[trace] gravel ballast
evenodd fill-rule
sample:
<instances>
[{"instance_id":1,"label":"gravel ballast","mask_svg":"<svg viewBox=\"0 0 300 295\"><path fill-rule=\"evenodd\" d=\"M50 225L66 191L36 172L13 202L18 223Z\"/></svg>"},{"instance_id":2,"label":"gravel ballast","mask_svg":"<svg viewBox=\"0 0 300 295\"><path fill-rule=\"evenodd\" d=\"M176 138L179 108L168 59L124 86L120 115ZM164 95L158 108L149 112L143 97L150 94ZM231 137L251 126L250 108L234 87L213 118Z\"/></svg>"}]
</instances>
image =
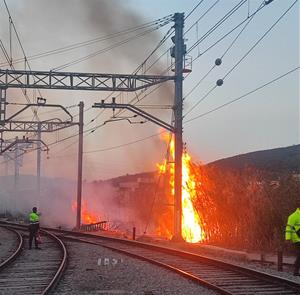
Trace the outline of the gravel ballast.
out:
<instances>
[{"instance_id":1,"label":"gravel ballast","mask_svg":"<svg viewBox=\"0 0 300 295\"><path fill-rule=\"evenodd\" d=\"M71 242L67 241L66 244L69 256L68 266L61 280L55 290L55 294L142 294L146 295L157 294L170 294L175 295L196 294L211 295L216 293L197 284L177 274L147 262L130 257L108 249L99 246L81 243Z\"/></svg>"}]
</instances>

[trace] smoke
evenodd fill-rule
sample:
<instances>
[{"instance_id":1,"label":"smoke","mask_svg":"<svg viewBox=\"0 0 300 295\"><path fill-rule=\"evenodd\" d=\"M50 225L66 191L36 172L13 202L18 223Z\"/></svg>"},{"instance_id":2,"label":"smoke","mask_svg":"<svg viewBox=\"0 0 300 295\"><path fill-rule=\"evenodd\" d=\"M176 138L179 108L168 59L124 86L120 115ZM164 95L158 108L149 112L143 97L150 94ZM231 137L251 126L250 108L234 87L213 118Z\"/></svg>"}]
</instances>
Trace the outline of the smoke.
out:
<instances>
[{"instance_id":1,"label":"smoke","mask_svg":"<svg viewBox=\"0 0 300 295\"><path fill-rule=\"evenodd\" d=\"M0 177L0 216L8 216L8 213L28 223L28 215L34 206L38 207L38 211L41 215L41 221L42 226L59 227L70 229L74 228L76 221L76 183L62 178L41 178L41 192L39 197L36 186L36 177L32 176L20 176L16 178L9 176L4 177ZM110 181L97 181L92 182L83 182L82 205L82 224L87 224L102 221L107 221L110 228L129 233L134 225L141 234L144 225L146 214L140 212L148 212L148 206L139 202L132 204L126 199Z\"/></svg>"},{"instance_id":2,"label":"smoke","mask_svg":"<svg viewBox=\"0 0 300 295\"><path fill-rule=\"evenodd\" d=\"M132 11L124 1L110 0L67 0L63 1L55 0L28 0L8 3L11 13L25 49L28 56L113 33L132 27L138 26L149 21ZM107 152L86 155L84 161L84 174L86 179L108 178L122 174L155 169L155 163L162 159L164 145L156 138L138 144ZM148 55L163 37L158 30L105 53L62 70L67 71L110 73L131 73ZM131 124L127 123L110 123L85 138L85 151L100 149L123 144L159 132L158 127L150 123L139 125ZM77 147L76 143L65 151L60 152L71 143L73 139L51 147L50 152L50 159L46 161L45 156L43 172L45 176L58 176L75 179ZM121 38L111 39L69 52L31 61L32 70L49 70L56 67L111 45L118 41L123 40ZM42 96L46 98L48 103L58 103L66 106L76 104L82 99L85 103L86 109L107 96L109 92L92 92L41 90ZM172 82L168 82L142 102L148 104L172 104L173 96L171 89ZM101 109L90 109L85 115L86 129L100 125L112 115L112 111L108 110L93 123L89 124L99 113ZM48 143L65 138L77 132L77 128L72 128L53 134L43 134L43 139ZM8 49L8 25L5 9L1 9L0 33ZM34 154L28 154L24 160L23 173L34 174ZM9 90L8 101L24 102L24 98L19 90ZM171 111L150 111L170 123ZM159 63L151 69L153 74L160 74L165 68L167 64ZM13 57L22 57L17 41L13 38ZM137 94L122 94L122 102L130 101ZM51 119L59 113L39 116L43 119ZM31 119L32 114L29 109L24 115ZM58 171L57 167L63 159L65 163ZM8 107L8 113L12 113L17 108ZM79 111L74 107L71 114L76 115ZM17 68L23 69L24 64L17 64ZM157 58L160 52L154 55L153 59ZM41 107L39 113L46 112ZM133 115L124 112L124 116ZM28 91L30 98L33 92ZM141 117L135 121L142 121Z\"/></svg>"},{"instance_id":3,"label":"smoke","mask_svg":"<svg viewBox=\"0 0 300 295\"><path fill-rule=\"evenodd\" d=\"M36 206L41 214L41 220L43 225L50 226L65 226L70 227L75 224L75 215L72 211L71 203L75 196L75 187L74 182L59 178L41 178L41 189L40 198L38 195L36 177L27 175L29 176L20 176L15 178L11 176L0 177L0 186L1 214L7 214L8 212L16 216L22 216L28 222L27 217L33 207Z\"/></svg>"}]
</instances>

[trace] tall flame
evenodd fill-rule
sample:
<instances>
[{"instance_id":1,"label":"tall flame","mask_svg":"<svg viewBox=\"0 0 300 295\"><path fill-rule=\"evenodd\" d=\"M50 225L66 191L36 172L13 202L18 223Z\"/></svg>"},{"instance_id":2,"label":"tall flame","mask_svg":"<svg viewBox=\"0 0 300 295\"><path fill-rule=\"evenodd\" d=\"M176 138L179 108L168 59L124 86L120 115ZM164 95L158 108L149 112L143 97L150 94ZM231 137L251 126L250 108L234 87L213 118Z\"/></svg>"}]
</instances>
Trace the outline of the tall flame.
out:
<instances>
[{"instance_id":1,"label":"tall flame","mask_svg":"<svg viewBox=\"0 0 300 295\"><path fill-rule=\"evenodd\" d=\"M182 157L182 236L184 240L191 243L194 243L205 240L205 234L200 217L198 213L195 209L193 204L197 198L196 181L196 176L192 173L191 168L191 156L185 152ZM175 178L175 165L174 167L175 154L174 139L164 138L165 141L169 141L170 163L168 168L166 159L163 164L159 165L158 164L159 172L165 174L169 167L170 178L171 194L174 198L175 190L174 192Z\"/></svg>"}]
</instances>

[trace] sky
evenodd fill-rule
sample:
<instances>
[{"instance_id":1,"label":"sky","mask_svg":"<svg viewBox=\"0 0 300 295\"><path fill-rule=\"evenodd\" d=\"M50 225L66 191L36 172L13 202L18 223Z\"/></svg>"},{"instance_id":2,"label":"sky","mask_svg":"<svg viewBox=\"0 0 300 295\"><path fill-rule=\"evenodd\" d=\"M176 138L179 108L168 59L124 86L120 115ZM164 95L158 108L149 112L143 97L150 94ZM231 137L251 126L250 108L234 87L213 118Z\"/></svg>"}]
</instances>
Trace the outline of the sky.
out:
<instances>
[{"instance_id":1,"label":"sky","mask_svg":"<svg viewBox=\"0 0 300 295\"><path fill-rule=\"evenodd\" d=\"M224 80L224 84L207 94L215 85L263 35L294 2L289 0L275 0L256 14L230 48L231 43L244 26L240 27L206 52L209 47L256 10L264 0L249 0L238 10L188 54L193 60L191 73L184 77L184 122L183 135L187 150L195 161L204 163L247 152L299 144L299 71L295 72L229 106L186 122L252 90L299 66L299 3L298 1L274 27L234 69ZM231 0L189 0L185 1L175 0L110 0L6 0L27 57L121 31L141 25L177 12L184 12L186 16L200 1L201 3L185 21L185 40L188 50L233 7L241 1ZM84 179L105 179L121 175L156 170L156 163L162 162L166 150L166 144L157 134L163 130L149 122L142 124L129 124L127 120L105 124L92 132L86 132L84 139ZM152 51L172 26L172 21L163 27L104 53L60 70L63 71L109 73L132 73ZM42 172L44 176L76 179L78 141L76 137L61 141L67 137L76 134L77 130L73 128L49 135L43 134L43 140L51 145L49 155L44 154ZM91 108L94 102L99 102L111 93L97 92L42 90L40 94L29 90L29 97L41 96L46 98L48 103L58 103L68 107L74 118L78 118L78 104L82 99L85 104L85 131L100 126L113 115L111 110L103 112ZM112 45L129 36L121 36L63 53L30 60L32 70L50 70ZM139 104L169 106L173 104L174 94L174 82L169 82L143 99ZM172 44L169 37L149 61L153 61L163 53L167 52L148 73L160 74L170 65L171 59L167 51ZM0 38L8 52L10 47L8 18L2 0L0 6ZM23 157L22 174L36 174L36 152L30 152ZM19 90L8 89L8 102L25 103L25 99ZM148 110L167 122L171 121L173 112L169 109ZM16 38L13 34L11 40L13 61L23 56ZM0 174L13 174L13 165L0 157ZM135 98L138 93L115 93L119 102L127 102ZM39 110L42 120L54 117L65 118L62 112L47 113L48 110ZM216 61L226 52L221 65L216 67L206 76ZM6 69L4 54L0 52L0 69ZM8 105L8 114L15 112L20 106ZM4 138L9 139L21 134L5 132ZM30 110L21 117L32 120ZM19 69L24 69L24 62L14 65ZM125 118L133 114L124 113ZM142 120L133 118L137 122Z\"/></svg>"}]
</instances>

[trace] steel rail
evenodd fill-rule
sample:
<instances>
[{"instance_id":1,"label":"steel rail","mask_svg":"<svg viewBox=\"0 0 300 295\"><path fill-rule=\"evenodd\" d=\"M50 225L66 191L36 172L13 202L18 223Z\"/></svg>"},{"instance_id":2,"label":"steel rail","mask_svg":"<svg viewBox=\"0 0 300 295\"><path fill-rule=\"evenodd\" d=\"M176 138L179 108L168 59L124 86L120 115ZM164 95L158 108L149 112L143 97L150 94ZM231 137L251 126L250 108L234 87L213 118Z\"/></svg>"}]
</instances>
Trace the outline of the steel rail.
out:
<instances>
[{"instance_id":1,"label":"steel rail","mask_svg":"<svg viewBox=\"0 0 300 295\"><path fill-rule=\"evenodd\" d=\"M180 250L142 242L104 236L98 236L90 234L50 228L46 229L58 234L63 238L75 241L93 244L107 248L137 258L150 262L178 273L185 277L214 290L222 294L263 294L267 291L273 294L300 294L300 284L293 281L248 268L203 256ZM255 284L259 292L251 291L252 285L250 284ZM179 259L179 264L174 266L174 259ZM218 283L217 279L223 279L223 283ZM205 268L206 270L208 279L205 279ZM243 290L243 285L249 288ZM126 250L126 246L132 247ZM222 271L225 276L221 277ZM21 225L14 224L18 227ZM168 257L169 261L165 261ZM184 268L188 268L187 272ZM237 282L233 282L236 278ZM185 260L180 262L180 259ZM170 258L172 255L173 259Z\"/></svg>"},{"instance_id":2,"label":"steel rail","mask_svg":"<svg viewBox=\"0 0 300 295\"><path fill-rule=\"evenodd\" d=\"M16 230L11 228L9 228L5 226L0 226L12 232L17 235L18 241L18 245L15 251L6 259L1 263L0 264L0 271L4 269L6 267L13 261L15 260L18 255L20 255L20 254L22 250L23 242L24 242L23 239L22 235Z\"/></svg>"},{"instance_id":3,"label":"steel rail","mask_svg":"<svg viewBox=\"0 0 300 295\"><path fill-rule=\"evenodd\" d=\"M59 281L66 267L67 263L67 258L68 256L66 247L61 239L57 236L45 230L42 230L45 234L49 236L59 244L63 254L62 260L54 276L51 281L41 294L44 295L49 294L51 290L52 291Z\"/></svg>"},{"instance_id":4,"label":"steel rail","mask_svg":"<svg viewBox=\"0 0 300 295\"><path fill-rule=\"evenodd\" d=\"M46 230L42 229L40 231L43 235L47 236L57 244L59 249L62 254L62 257L56 271L55 272L51 280L41 291L40 295L46 295L51 293L52 292L62 276L67 264L68 253L66 247L63 242L61 238L60 238L56 235ZM14 231L16 230L23 231L27 231L27 229L28 225L20 224L18 225L14 223L6 223L5 221L6 226L5 227L10 230ZM22 245L19 247L22 248L23 242L23 238L22 240ZM0 222L2 225L3 223L4 222ZM20 233L18 233L21 237Z\"/></svg>"}]
</instances>

